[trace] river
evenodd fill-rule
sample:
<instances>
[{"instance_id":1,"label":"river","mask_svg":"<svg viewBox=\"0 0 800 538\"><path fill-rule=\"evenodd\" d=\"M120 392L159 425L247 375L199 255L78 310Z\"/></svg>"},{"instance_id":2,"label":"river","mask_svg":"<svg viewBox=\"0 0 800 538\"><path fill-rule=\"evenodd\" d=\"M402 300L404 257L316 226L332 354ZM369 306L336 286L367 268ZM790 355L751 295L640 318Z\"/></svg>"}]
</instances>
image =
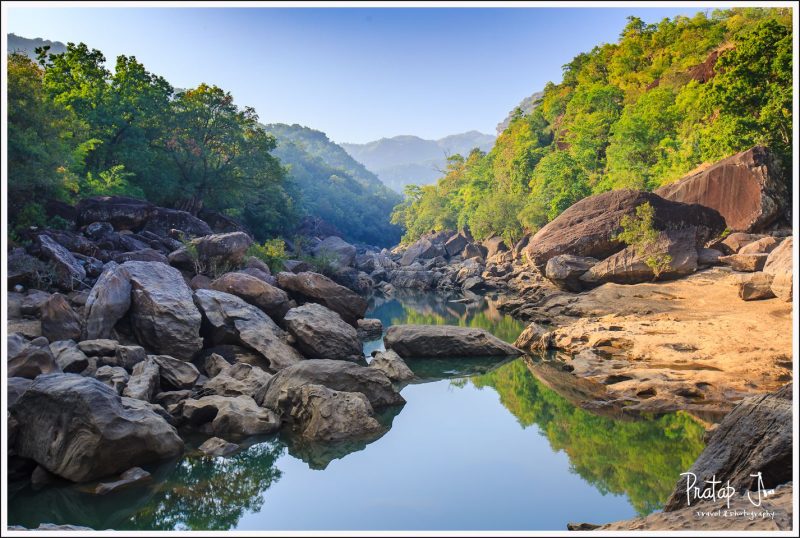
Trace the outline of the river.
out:
<instances>
[{"instance_id":1,"label":"river","mask_svg":"<svg viewBox=\"0 0 800 538\"><path fill-rule=\"evenodd\" d=\"M688 469L702 449L704 428L683 412L635 419L596 415L581 408L549 387L553 382L540 376L537 358L523 357L504 362L478 360L408 361L420 380L401 389L408 404L380 418L392 428L375 441L323 450L302 448L280 437L249 440L247 448L229 458L206 458L191 452L203 439L187 438L187 456L147 469L154 474L150 484L99 497L82 491L80 486L63 484L35 490L27 483L9 485L8 523L31 527L43 522L89 526L96 529L391 530L565 530L567 522L603 523L649 513L661 507L681 472ZM380 318L384 324L429 323L484 327L510 343L524 329L521 323L499 312L491 298L405 293L393 298L372 297L367 316ZM365 343L365 353L382 348L381 340Z\"/></svg>"}]
</instances>

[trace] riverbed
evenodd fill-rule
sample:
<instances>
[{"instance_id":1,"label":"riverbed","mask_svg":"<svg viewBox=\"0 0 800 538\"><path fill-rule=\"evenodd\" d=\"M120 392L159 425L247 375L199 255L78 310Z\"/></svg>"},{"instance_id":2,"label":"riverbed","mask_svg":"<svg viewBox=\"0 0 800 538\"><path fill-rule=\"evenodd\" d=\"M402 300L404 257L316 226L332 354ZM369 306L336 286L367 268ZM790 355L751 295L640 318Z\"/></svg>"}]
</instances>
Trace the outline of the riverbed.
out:
<instances>
[{"instance_id":1,"label":"riverbed","mask_svg":"<svg viewBox=\"0 0 800 538\"><path fill-rule=\"evenodd\" d=\"M565 530L567 522L603 523L647 514L661 507L681 473L689 468L702 449L704 428L685 413L638 417L605 416L586 411L536 377L538 357L523 357L500 363L495 360L468 359L407 361L420 380L401 388L407 404L380 418L390 429L376 441L319 449L305 449L280 436L249 440L245 449L229 458L207 458L192 451L203 439L188 438L185 457L147 469L153 473L152 483L100 497L82 491L80 486L63 484L34 489L28 484L9 485L8 523L31 528L43 522L89 526L95 529L390 530ZM407 323L446 324L481 327L511 343L525 326L498 311L493 298L406 293L391 297L372 297L367 317L379 317L385 326ZM365 354L382 347L381 340L365 343Z\"/></svg>"}]
</instances>

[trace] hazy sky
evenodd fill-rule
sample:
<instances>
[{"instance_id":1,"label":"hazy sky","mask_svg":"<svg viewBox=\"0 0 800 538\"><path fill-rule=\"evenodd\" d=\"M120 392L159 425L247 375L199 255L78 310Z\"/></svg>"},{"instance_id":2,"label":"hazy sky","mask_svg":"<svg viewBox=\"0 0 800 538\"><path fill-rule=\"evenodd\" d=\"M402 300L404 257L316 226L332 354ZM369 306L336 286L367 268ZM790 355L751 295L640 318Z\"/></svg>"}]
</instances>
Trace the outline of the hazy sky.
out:
<instances>
[{"instance_id":1,"label":"hazy sky","mask_svg":"<svg viewBox=\"0 0 800 538\"><path fill-rule=\"evenodd\" d=\"M651 22L681 14L692 15L703 8L517 8L513 9L293 8L9 8L6 23L7 32L65 42L83 42L102 51L111 62L118 54L134 55L150 71L165 77L176 87L190 88L204 81L231 91L237 104L254 106L263 122L299 123L324 131L336 142L361 142L407 133L432 139L473 129L494 134L496 125L524 97L542 88L547 81L560 81L562 65L600 43L616 41L630 14Z\"/></svg>"}]
</instances>

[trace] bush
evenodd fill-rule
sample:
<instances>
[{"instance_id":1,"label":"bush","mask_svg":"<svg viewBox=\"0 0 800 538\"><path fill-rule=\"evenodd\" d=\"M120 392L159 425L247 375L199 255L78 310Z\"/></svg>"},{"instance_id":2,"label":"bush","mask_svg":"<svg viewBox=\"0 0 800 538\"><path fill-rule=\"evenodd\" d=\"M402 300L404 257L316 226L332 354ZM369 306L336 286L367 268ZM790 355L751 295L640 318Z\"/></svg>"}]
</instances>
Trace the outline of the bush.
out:
<instances>
[{"instance_id":1,"label":"bush","mask_svg":"<svg viewBox=\"0 0 800 538\"><path fill-rule=\"evenodd\" d=\"M654 209L648 201L636 207L636 216L625 215L621 221L623 231L615 237L633 247L638 255L643 257L647 266L653 271L655 281L665 271L669 269L673 258L669 254L660 250L658 244L658 238L659 232L653 227Z\"/></svg>"},{"instance_id":2,"label":"bush","mask_svg":"<svg viewBox=\"0 0 800 538\"><path fill-rule=\"evenodd\" d=\"M266 241L260 245L255 243L248 248L247 255L255 257L267 264L272 272L276 273L284 270L283 264L288 258L285 249L285 242L279 238L274 238Z\"/></svg>"}]
</instances>

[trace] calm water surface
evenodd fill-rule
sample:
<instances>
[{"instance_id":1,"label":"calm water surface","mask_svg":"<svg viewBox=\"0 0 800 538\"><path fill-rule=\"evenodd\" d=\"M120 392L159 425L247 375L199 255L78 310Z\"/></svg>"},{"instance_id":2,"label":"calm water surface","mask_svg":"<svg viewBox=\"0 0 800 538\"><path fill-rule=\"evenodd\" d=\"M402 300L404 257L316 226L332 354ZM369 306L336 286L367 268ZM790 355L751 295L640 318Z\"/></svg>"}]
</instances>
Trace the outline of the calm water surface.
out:
<instances>
[{"instance_id":1,"label":"calm water surface","mask_svg":"<svg viewBox=\"0 0 800 538\"><path fill-rule=\"evenodd\" d=\"M191 449L204 439L189 439L185 458L149 468L155 479L148 485L99 497L82 492L77 485L52 486L35 491L27 484L10 484L8 523L34 527L43 522L85 525L96 529L387 530L399 529L462 530L474 529L565 530L567 522L608 522L654 511L666 500L680 472L687 470L702 449L703 428L683 413L625 421L596 415L574 405L551 389L532 358L521 358L501 363L485 360L408 361L421 380L401 389L408 403L380 417L390 429L377 440L333 447L304 447L278 437L249 440L248 448L230 458L209 458L193 455ZM460 298L405 293L393 299L372 298L369 317L378 317L386 326L404 323L431 323L483 327L512 343L524 325L498 312L491 299L480 298L465 304ZM381 341L365 343L365 352L383 348Z\"/></svg>"}]
</instances>

